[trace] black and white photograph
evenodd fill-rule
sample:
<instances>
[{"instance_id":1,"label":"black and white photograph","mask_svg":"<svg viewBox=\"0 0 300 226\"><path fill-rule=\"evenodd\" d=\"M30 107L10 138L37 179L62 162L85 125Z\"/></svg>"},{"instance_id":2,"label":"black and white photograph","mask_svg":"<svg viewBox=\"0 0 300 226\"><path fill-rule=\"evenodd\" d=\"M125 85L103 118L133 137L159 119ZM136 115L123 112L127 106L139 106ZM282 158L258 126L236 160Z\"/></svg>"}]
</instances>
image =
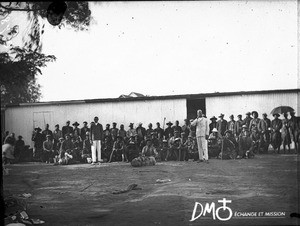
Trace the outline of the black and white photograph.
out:
<instances>
[{"instance_id":1,"label":"black and white photograph","mask_svg":"<svg viewBox=\"0 0 300 226\"><path fill-rule=\"evenodd\" d=\"M300 0L259 0L199 1L118 1L0 2L0 69L2 168L1 194L2 226L50 225L75 226L121 225L138 226L159 225L163 226L206 225L300 225L299 189L300 119Z\"/></svg>"}]
</instances>

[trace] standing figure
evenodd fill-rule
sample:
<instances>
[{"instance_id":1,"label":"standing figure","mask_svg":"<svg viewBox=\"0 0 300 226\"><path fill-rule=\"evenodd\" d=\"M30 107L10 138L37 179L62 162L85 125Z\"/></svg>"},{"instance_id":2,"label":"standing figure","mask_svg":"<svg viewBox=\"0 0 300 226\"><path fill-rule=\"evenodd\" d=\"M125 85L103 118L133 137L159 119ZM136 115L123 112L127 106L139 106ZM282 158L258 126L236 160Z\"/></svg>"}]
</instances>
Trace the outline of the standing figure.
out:
<instances>
[{"instance_id":1,"label":"standing figure","mask_svg":"<svg viewBox=\"0 0 300 226\"><path fill-rule=\"evenodd\" d=\"M91 124L90 133L90 138L92 145L91 150L92 148L92 164L95 165L98 161L100 162L102 161L101 156L101 142L103 138L103 129L102 125L98 122L99 120L98 116L94 117L94 124Z\"/></svg>"},{"instance_id":2,"label":"standing figure","mask_svg":"<svg viewBox=\"0 0 300 226\"><path fill-rule=\"evenodd\" d=\"M14 152L15 162L18 162L21 158L21 156L24 156L25 147L25 143L24 140L21 139L24 138L20 135L19 134L18 139L15 144Z\"/></svg>"},{"instance_id":3,"label":"standing figure","mask_svg":"<svg viewBox=\"0 0 300 226\"><path fill-rule=\"evenodd\" d=\"M240 114L236 117L238 117L238 119L235 123L234 128L234 135L236 139L237 143L238 142L238 138L242 130L243 121L242 120L242 115Z\"/></svg>"},{"instance_id":4,"label":"standing figure","mask_svg":"<svg viewBox=\"0 0 300 226\"><path fill-rule=\"evenodd\" d=\"M216 128L217 128L217 118L214 116L210 118L211 122L209 125L209 133L211 134L213 129Z\"/></svg>"},{"instance_id":5,"label":"standing figure","mask_svg":"<svg viewBox=\"0 0 300 226\"><path fill-rule=\"evenodd\" d=\"M128 139L133 136L134 138L136 135L136 130L133 128L134 124L135 123L130 123L129 125L129 129L127 130L126 135L127 139Z\"/></svg>"},{"instance_id":6,"label":"standing figure","mask_svg":"<svg viewBox=\"0 0 300 226\"><path fill-rule=\"evenodd\" d=\"M253 120L252 118L249 124L249 127L250 131L254 128L258 129L257 128L260 121L260 119L258 117L258 112L256 111L252 111Z\"/></svg>"},{"instance_id":7,"label":"standing figure","mask_svg":"<svg viewBox=\"0 0 300 226\"><path fill-rule=\"evenodd\" d=\"M116 137L117 139L119 129L116 127L117 125L116 121L115 123L114 121L112 125L114 126L111 128L111 134L113 143L115 140L116 142Z\"/></svg>"},{"instance_id":8,"label":"standing figure","mask_svg":"<svg viewBox=\"0 0 300 226\"><path fill-rule=\"evenodd\" d=\"M299 146L299 144L298 135L300 131L298 131L297 124L297 118L295 116L295 112L290 112L290 115L291 117L288 122L288 126L290 130L291 137L295 145L295 153L297 153Z\"/></svg>"},{"instance_id":9,"label":"standing figure","mask_svg":"<svg viewBox=\"0 0 300 226\"><path fill-rule=\"evenodd\" d=\"M190 120L186 119L184 120L184 124L181 128L182 132L186 133L185 134L185 138L187 139L190 134L190 128L189 121Z\"/></svg>"},{"instance_id":10,"label":"standing figure","mask_svg":"<svg viewBox=\"0 0 300 226\"><path fill-rule=\"evenodd\" d=\"M44 139L42 134L41 133L41 128L37 127L39 128L35 128L34 132L32 136L32 141L34 142L33 157L36 160L42 161L43 144Z\"/></svg>"},{"instance_id":11,"label":"standing figure","mask_svg":"<svg viewBox=\"0 0 300 226\"><path fill-rule=\"evenodd\" d=\"M161 139L163 139L164 134L164 130L160 127L160 123L158 122L156 123L157 127L153 130L157 133L157 136Z\"/></svg>"},{"instance_id":12,"label":"standing figure","mask_svg":"<svg viewBox=\"0 0 300 226\"><path fill-rule=\"evenodd\" d=\"M55 154L58 154L59 150L58 144L59 140L62 136L62 132L59 128L59 126L57 123L55 126L55 131L54 129L52 134L53 136L53 150L55 150Z\"/></svg>"},{"instance_id":13,"label":"standing figure","mask_svg":"<svg viewBox=\"0 0 300 226\"><path fill-rule=\"evenodd\" d=\"M175 125L172 127L174 132L176 131L180 131L179 132L180 135L182 131L182 129L179 125L179 121L177 119L175 122Z\"/></svg>"},{"instance_id":14,"label":"standing figure","mask_svg":"<svg viewBox=\"0 0 300 226\"><path fill-rule=\"evenodd\" d=\"M140 146L142 141L145 139L146 133L146 129L143 127L141 121L138 125L137 129L136 127L136 131L138 142L138 146Z\"/></svg>"},{"instance_id":15,"label":"standing figure","mask_svg":"<svg viewBox=\"0 0 300 226\"><path fill-rule=\"evenodd\" d=\"M77 139L78 136L82 137L80 136L81 134L80 133L80 129L77 127L80 125L77 121L72 124L74 126L73 131L73 137L75 137Z\"/></svg>"},{"instance_id":16,"label":"standing figure","mask_svg":"<svg viewBox=\"0 0 300 226\"><path fill-rule=\"evenodd\" d=\"M166 123L167 127L164 132L165 139L167 140L174 136L174 131L172 127L170 127L174 124L173 123L169 121L170 122Z\"/></svg>"},{"instance_id":17,"label":"standing figure","mask_svg":"<svg viewBox=\"0 0 300 226\"><path fill-rule=\"evenodd\" d=\"M112 136L110 126L110 124L106 124L106 127L104 131L103 132L103 139L108 138L110 142L114 142L112 140Z\"/></svg>"},{"instance_id":18,"label":"standing figure","mask_svg":"<svg viewBox=\"0 0 300 226\"><path fill-rule=\"evenodd\" d=\"M224 137L225 132L227 128L227 122L224 118L224 114L221 113L219 117L221 119L217 121L217 129L222 137L223 135Z\"/></svg>"},{"instance_id":19,"label":"standing figure","mask_svg":"<svg viewBox=\"0 0 300 226\"><path fill-rule=\"evenodd\" d=\"M89 133L87 130L85 137L85 139L83 141L83 147L81 155L81 160L79 161L83 162L87 162L87 158L91 158L91 142L89 138Z\"/></svg>"},{"instance_id":20,"label":"standing figure","mask_svg":"<svg viewBox=\"0 0 300 226\"><path fill-rule=\"evenodd\" d=\"M85 120L83 123L83 126L80 130L80 135L82 140L85 140L86 137L86 133L90 131L90 130L87 125L88 124Z\"/></svg>"},{"instance_id":21,"label":"standing figure","mask_svg":"<svg viewBox=\"0 0 300 226\"><path fill-rule=\"evenodd\" d=\"M262 114L263 118L259 121L258 126L258 131L260 134L260 145L259 149L262 149L264 153L266 153L268 152L268 148L271 140L271 135L270 137L271 131L270 132L271 123L270 119L267 118L267 114L265 113Z\"/></svg>"},{"instance_id":22,"label":"standing figure","mask_svg":"<svg viewBox=\"0 0 300 226\"><path fill-rule=\"evenodd\" d=\"M146 131L146 136L149 137L152 135L150 134L154 132L154 129L151 127L153 126L152 123L149 123L148 125L148 129Z\"/></svg>"},{"instance_id":23,"label":"standing figure","mask_svg":"<svg viewBox=\"0 0 300 226\"><path fill-rule=\"evenodd\" d=\"M249 112L247 112L246 115L245 119L243 121L243 125L247 125L245 126L249 129L251 129L249 126L252 119L251 115L250 117L251 113Z\"/></svg>"},{"instance_id":24,"label":"standing figure","mask_svg":"<svg viewBox=\"0 0 300 226\"><path fill-rule=\"evenodd\" d=\"M64 139L65 137L66 133L67 134L71 135L69 134L73 134L73 127L70 126L70 122L69 119L66 123L66 125L62 127L62 135Z\"/></svg>"},{"instance_id":25,"label":"standing figure","mask_svg":"<svg viewBox=\"0 0 300 226\"><path fill-rule=\"evenodd\" d=\"M192 125L196 126L196 136L198 147L199 158L198 162L203 162L203 159L207 164L208 162L208 142L207 142L209 135L209 129L208 120L202 116L202 110L198 110L197 113L197 117L192 123ZM223 119L223 117L221 113L221 119ZM225 126L227 124L226 122Z\"/></svg>"},{"instance_id":26,"label":"standing figure","mask_svg":"<svg viewBox=\"0 0 300 226\"><path fill-rule=\"evenodd\" d=\"M289 125L288 121L289 123L288 114L286 113L284 113L284 119L282 121L282 130L281 128L282 139L283 145L284 155L286 151L286 144L288 147L289 152L290 154L290 150L291 138Z\"/></svg>"},{"instance_id":27,"label":"standing figure","mask_svg":"<svg viewBox=\"0 0 300 226\"><path fill-rule=\"evenodd\" d=\"M49 128L49 124L46 124L44 132L43 130L42 132L44 139L45 140L46 140L46 136L49 135L50 135L50 140L52 140L53 136L52 132Z\"/></svg>"},{"instance_id":28,"label":"standing figure","mask_svg":"<svg viewBox=\"0 0 300 226\"><path fill-rule=\"evenodd\" d=\"M234 115L230 115L230 121L227 122L227 130L231 131L232 134L234 134L234 128L235 124Z\"/></svg>"},{"instance_id":29,"label":"standing figure","mask_svg":"<svg viewBox=\"0 0 300 226\"><path fill-rule=\"evenodd\" d=\"M271 125L272 133L271 143L274 149L274 150L276 154L276 149L278 154L280 152L280 148L282 141L281 133L280 131L282 127L282 122L279 118L280 115L276 113L277 114L273 114L274 119L271 121Z\"/></svg>"}]
</instances>

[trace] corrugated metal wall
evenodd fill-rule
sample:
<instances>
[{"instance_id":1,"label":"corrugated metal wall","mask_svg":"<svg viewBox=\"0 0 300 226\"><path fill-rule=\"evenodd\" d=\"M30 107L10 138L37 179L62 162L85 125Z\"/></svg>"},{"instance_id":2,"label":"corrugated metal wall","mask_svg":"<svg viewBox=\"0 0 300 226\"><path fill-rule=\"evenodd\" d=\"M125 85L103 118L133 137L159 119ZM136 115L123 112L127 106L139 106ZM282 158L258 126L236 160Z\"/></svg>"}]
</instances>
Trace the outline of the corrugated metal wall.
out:
<instances>
[{"instance_id":1,"label":"corrugated metal wall","mask_svg":"<svg viewBox=\"0 0 300 226\"><path fill-rule=\"evenodd\" d=\"M297 101L299 94L295 93L273 93L268 94L259 94L227 96L211 97L206 98L206 106L207 116L210 117L214 115L217 117L222 113L225 114L226 121L232 113L236 119L238 114L242 114L244 119L246 112L250 111L250 112L255 110L258 111L260 119L263 112L267 113L269 118L272 119L274 118L270 114L273 108L281 105L285 105L293 107L296 111L296 115L299 115L300 111L298 102Z\"/></svg>"},{"instance_id":2,"label":"corrugated metal wall","mask_svg":"<svg viewBox=\"0 0 300 226\"><path fill-rule=\"evenodd\" d=\"M123 123L126 131L130 122L137 124L138 122L142 122L144 127L147 127L148 123L152 122L154 128L156 127L155 123L160 122L162 127L164 117L166 117L166 121L174 121L178 119L182 124L187 114L186 107L186 99L173 99L171 100L160 100L138 101L115 102L97 103L91 103L55 105L42 105L30 106L10 107L5 110L5 129L16 134L15 136L22 135L26 144L32 146L31 138L33 127L40 126L43 130L46 123L50 124L50 129L53 130L55 124L59 124L61 129L67 120L71 120L71 125L75 121L79 121L81 128L83 120L89 122L93 121L94 116L98 116L100 122L104 128L107 123L118 122L117 128Z\"/></svg>"}]
</instances>

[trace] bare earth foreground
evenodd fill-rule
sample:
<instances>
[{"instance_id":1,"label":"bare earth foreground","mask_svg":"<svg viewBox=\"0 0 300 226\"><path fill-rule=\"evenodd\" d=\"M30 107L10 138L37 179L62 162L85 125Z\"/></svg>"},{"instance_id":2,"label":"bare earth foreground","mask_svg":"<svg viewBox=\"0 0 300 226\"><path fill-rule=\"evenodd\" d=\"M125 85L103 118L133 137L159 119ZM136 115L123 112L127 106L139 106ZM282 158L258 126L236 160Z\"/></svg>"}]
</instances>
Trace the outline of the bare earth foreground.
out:
<instances>
[{"instance_id":1,"label":"bare earth foreground","mask_svg":"<svg viewBox=\"0 0 300 226\"><path fill-rule=\"evenodd\" d=\"M92 166L88 164L83 164L64 166L55 166L38 163L28 163L9 165L9 175L3 177L3 188L13 194L31 193L32 197L28 198L28 215L32 218L38 218L45 221L45 225L218 225L222 224L229 225L299 225L300 219L289 217L292 212L299 212L299 192L298 179L299 160L297 155L269 155L257 155L255 159L245 160L222 160L212 159L209 164L192 162L161 162L154 166L134 168L129 163L115 163ZM194 221L190 223L195 203L200 202L203 206L207 203L215 202L216 209L223 205L217 201L224 198L233 202L226 204L233 212L232 218L227 221L213 220L212 212L200 217ZM235 212L284 212L285 216L275 216L247 217L235 216ZM120 194L112 194L114 190L124 189L133 182L143 189ZM220 210L218 214L224 218L228 217L228 212ZM156 179L168 179L172 182L156 183ZM201 208L199 204L195 217L200 214Z\"/></svg>"}]
</instances>

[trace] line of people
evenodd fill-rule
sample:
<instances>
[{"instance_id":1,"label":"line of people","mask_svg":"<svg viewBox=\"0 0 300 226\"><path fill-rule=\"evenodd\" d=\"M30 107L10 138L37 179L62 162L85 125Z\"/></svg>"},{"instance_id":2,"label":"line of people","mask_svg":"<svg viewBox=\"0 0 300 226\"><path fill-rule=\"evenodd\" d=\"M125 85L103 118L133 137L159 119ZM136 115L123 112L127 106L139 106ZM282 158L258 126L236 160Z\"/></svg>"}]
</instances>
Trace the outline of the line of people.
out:
<instances>
[{"instance_id":1,"label":"line of people","mask_svg":"<svg viewBox=\"0 0 300 226\"><path fill-rule=\"evenodd\" d=\"M59 124L55 125L55 129L51 132L48 123L43 131L41 128L35 128L31 138L34 143L34 159L49 163L54 161L58 164L69 164L73 162L90 162L95 165L97 162L130 161L137 156L153 156L158 160L166 161L171 160L185 160L192 159L197 160L202 160L202 153L198 152L198 143L202 142L196 135L196 129L197 125L191 120L184 119L184 126L179 126L179 121L175 121L175 125L171 122L166 123L167 127L166 129L161 128L160 123L156 122L156 129L150 122L147 129L140 122L135 129L133 123L129 123L129 129L125 130L123 123L117 129L117 123L106 124L105 130L99 122L99 118L95 117L88 127L87 121L83 122L83 126L79 128L80 123L74 122L71 127L68 120L61 130ZM246 113L246 117L242 120L242 115L238 115L238 120L235 121L232 114L229 121L224 120L224 114L220 114L219 120L214 116L210 118L211 122L209 125L209 136L205 137L208 143L208 154L209 158L220 158L224 159L241 158L248 158L252 157L257 153L267 153L270 143L274 149L278 154L283 143L284 152L287 145L290 152L290 146L292 139L295 143L295 150L299 149L300 124L297 120L294 112L290 112L290 119L288 119L288 114L284 114L284 119L280 121L279 114L273 114L274 120L267 119L267 114L262 114L262 119L258 118L258 111L256 111ZM9 134L5 139L4 143L11 138Z\"/></svg>"}]
</instances>

